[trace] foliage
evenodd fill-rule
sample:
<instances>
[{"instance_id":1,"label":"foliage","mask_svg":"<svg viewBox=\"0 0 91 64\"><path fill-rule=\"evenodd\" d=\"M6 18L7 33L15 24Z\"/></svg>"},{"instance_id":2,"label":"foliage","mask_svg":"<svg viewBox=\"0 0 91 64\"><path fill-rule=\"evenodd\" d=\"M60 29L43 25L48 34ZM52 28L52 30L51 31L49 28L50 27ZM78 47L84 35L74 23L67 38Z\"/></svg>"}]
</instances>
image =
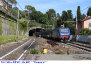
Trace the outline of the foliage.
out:
<instances>
[{"instance_id":1,"label":"foliage","mask_svg":"<svg viewBox=\"0 0 91 64\"><path fill-rule=\"evenodd\" d=\"M29 22L29 27L37 26L41 26L41 24L37 22Z\"/></svg>"},{"instance_id":2,"label":"foliage","mask_svg":"<svg viewBox=\"0 0 91 64\"><path fill-rule=\"evenodd\" d=\"M56 19L58 20L60 18L60 14L58 12L57 15Z\"/></svg>"},{"instance_id":3,"label":"foliage","mask_svg":"<svg viewBox=\"0 0 91 64\"><path fill-rule=\"evenodd\" d=\"M9 34L15 35L16 33L16 23L12 20L10 20L9 23L10 29L9 29L11 33Z\"/></svg>"},{"instance_id":4,"label":"foliage","mask_svg":"<svg viewBox=\"0 0 91 64\"><path fill-rule=\"evenodd\" d=\"M87 12L87 16L91 16L91 7L90 7Z\"/></svg>"},{"instance_id":5,"label":"foliage","mask_svg":"<svg viewBox=\"0 0 91 64\"><path fill-rule=\"evenodd\" d=\"M3 6L0 6L1 9Z\"/></svg>"},{"instance_id":6,"label":"foliage","mask_svg":"<svg viewBox=\"0 0 91 64\"><path fill-rule=\"evenodd\" d=\"M31 12L36 10L35 9L34 7L30 5L26 5L25 8Z\"/></svg>"},{"instance_id":7,"label":"foliage","mask_svg":"<svg viewBox=\"0 0 91 64\"><path fill-rule=\"evenodd\" d=\"M25 11L20 11L20 19L24 18L28 19L29 18L28 13L28 11L24 10Z\"/></svg>"},{"instance_id":8,"label":"foliage","mask_svg":"<svg viewBox=\"0 0 91 64\"><path fill-rule=\"evenodd\" d=\"M15 0L8 0L9 3L14 4L16 5L17 3L17 1Z\"/></svg>"},{"instance_id":9,"label":"foliage","mask_svg":"<svg viewBox=\"0 0 91 64\"><path fill-rule=\"evenodd\" d=\"M19 21L19 29L25 31L27 30L27 21Z\"/></svg>"},{"instance_id":10,"label":"foliage","mask_svg":"<svg viewBox=\"0 0 91 64\"><path fill-rule=\"evenodd\" d=\"M47 15L42 13L43 12L38 11L34 11L30 14L31 20L34 20L40 23L46 24L48 22Z\"/></svg>"},{"instance_id":11,"label":"foliage","mask_svg":"<svg viewBox=\"0 0 91 64\"><path fill-rule=\"evenodd\" d=\"M67 21L67 17L68 19L67 14L67 13L68 12L64 11L62 13L62 21Z\"/></svg>"},{"instance_id":12,"label":"foliage","mask_svg":"<svg viewBox=\"0 0 91 64\"><path fill-rule=\"evenodd\" d=\"M18 8L16 7L13 8L9 11L13 14L12 15L17 17L18 15Z\"/></svg>"},{"instance_id":13,"label":"foliage","mask_svg":"<svg viewBox=\"0 0 91 64\"><path fill-rule=\"evenodd\" d=\"M81 19L83 19L87 16L84 14L83 14L81 15Z\"/></svg>"},{"instance_id":14,"label":"foliage","mask_svg":"<svg viewBox=\"0 0 91 64\"><path fill-rule=\"evenodd\" d=\"M39 54L39 50L35 49L33 49L29 52L32 54Z\"/></svg>"},{"instance_id":15,"label":"foliage","mask_svg":"<svg viewBox=\"0 0 91 64\"><path fill-rule=\"evenodd\" d=\"M57 21L57 27L59 27L65 22L62 21L62 17L61 15Z\"/></svg>"},{"instance_id":16,"label":"foliage","mask_svg":"<svg viewBox=\"0 0 91 64\"><path fill-rule=\"evenodd\" d=\"M63 54L65 53L61 51L57 51L59 52L56 52L56 54Z\"/></svg>"},{"instance_id":17,"label":"foliage","mask_svg":"<svg viewBox=\"0 0 91 64\"><path fill-rule=\"evenodd\" d=\"M2 22L0 18L0 36L2 33Z\"/></svg>"},{"instance_id":18,"label":"foliage","mask_svg":"<svg viewBox=\"0 0 91 64\"><path fill-rule=\"evenodd\" d=\"M67 10L67 20L72 20L73 19L72 10Z\"/></svg>"},{"instance_id":19,"label":"foliage","mask_svg":"<svg viewBox=\"0 0 91 64\"><path fill-rule=\"evenodd\" d=\"M78 6L77 9L77 20L79 21L81 19L81 15L80 6Z\"/></svg>"},{"instance_id":20,"label":"foliage","mask_svg":"<svg viewBox=\"0 0 91 64\"><path fill-rule=\"evenodd\" d=\"M55 19L56 17L56 11L53 9L49 9L46 13L48 16L48 20Z\"/></svg>"},{"instance_id":21,"label":"foliage","mask_svg":"<svg viewBox=\"0 0 91 64\"><path fill-rule=\"evenodd\" d=\"M73 36L75 33L75 25L74 21L72 22L65 23L66 26L64 27L68 27L70 30L70 32Z\"/></svg>"},{"instance_id":22,"label":"foliage","mask_svg":"<svg viewBox=\"0 0 91 64\"><path fill-rule=\"evenodd\" d=\"M0 36L0 45L3 44L10 43L11 42L15 42L16 40L16 35L10 35L8 36ZM26 38L26 36L19 36L19 40L24 39L22 38Z\"/></svg>"},{"instance_id":23,"label":"foliage","mask_svg":"<svg viewBox=\"0 0 91 64\"><path fill-rule=\"evenodd\" d=\"M84 28L86 29L82 29L80 32L80 35L91 35L91 30L88 29L88 28Z\"/></svg>"}]
</instances>

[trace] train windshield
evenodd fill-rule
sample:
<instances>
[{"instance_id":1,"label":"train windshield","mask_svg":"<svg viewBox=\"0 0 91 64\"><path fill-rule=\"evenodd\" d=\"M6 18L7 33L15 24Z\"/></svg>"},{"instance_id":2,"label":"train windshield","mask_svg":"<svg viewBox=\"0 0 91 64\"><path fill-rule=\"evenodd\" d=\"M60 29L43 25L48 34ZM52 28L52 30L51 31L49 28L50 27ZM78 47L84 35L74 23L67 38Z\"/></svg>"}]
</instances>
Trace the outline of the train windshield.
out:
<instances>
[{"instance_id":1,"label":"train windshield","mask_svg":"<svg viewBox=\"0 0 91 64\"><path fill-rule=\"evenodd\" d=\"M61 35L65 35L69 33L69 29L67 28L63 29L61 29Z\"/></svg>"}]
</instances>

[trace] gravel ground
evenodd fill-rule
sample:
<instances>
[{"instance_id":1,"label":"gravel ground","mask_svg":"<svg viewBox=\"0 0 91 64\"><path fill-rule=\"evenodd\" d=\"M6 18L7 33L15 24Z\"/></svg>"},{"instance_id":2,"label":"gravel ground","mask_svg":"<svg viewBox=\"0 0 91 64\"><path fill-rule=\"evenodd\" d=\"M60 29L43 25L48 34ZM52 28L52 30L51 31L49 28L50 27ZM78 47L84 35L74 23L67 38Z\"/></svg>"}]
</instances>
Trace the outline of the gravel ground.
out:
<instances>
[{"instance_id":1,"label":"gravel ground","mask_svg":"<svg viewBox=\"0 0 91 64\"><path fill-rule=\"evenodd\" d=\"M28 40L30 38L26 38L21 40L20 40L17 42L13 42L1 45L0 46L0 57L5 54L19 46Z\"/></svg>"},{"instance_id":2,"label":"gravel ground","mask_svg":"<svg viewBox=\"0 0 91 64\"><path fill-rule=\"evenodd\" d=\"M37 45L35 46L35 50L36 49L40 50L40 53L38 55L34 54L30 54L30 50L32 49L29 50L21 60L48 60L46 59L50 60L79 60L83 59L83 60L88 58L90 59L91 57L90 58L89 57L91 54L86 54L87 52L83 50L77 48L64 44L60 42L61 43L57 42L57 43L58 44L53 46L49 44L47 39L41 38L36 38L36 41ZM42 55L44 54L42 54L43 48L46 48L48 50L47 54ZM64 53L62 54L56 54L54 53L58 52L61 51ZM71 53L67 54L68 50L70 52ZM82 56L82 54L83 54L83 55ZM85 56L85 57L84 58L84 56ZM61 59L61 57L62 57L62 58ZM54 58L55 59L53 59L53 58Z\"/></svg>"},{"instance_id":3,"label":"gravel ground","mask_svg":"<svg viewBox=\"0 0 91 64\"><path fill-rule=\"evenodd\" d=\"M46 59L51 60L64 60L62 59L67 60L65 59L71 60L71 59L75 60L79 59L77 60L82 59L91 59L90 54L87 55L86 53L88 53L80 49L67 45L60 42L59 44L59 42L55 42L42 38L31 37L30 39L33 39L31 40L35 39L35 42L34 43L28 50L20 60L48 60ZM26 44L11 54L7 57L4 58L4 60L15 60L25 51L23 50L27 50L25 49L30 45L32 41L30 41L30 42ZM16 42L8 44L0 46L1 47L0 50L0 54L1 56L6 53L10 51L18 46L19 46L25 42L20 41L20 43L14 43ZM37 49L41 52L37 55L35 54L30 54L31 49ZM46 48L48 52L46 53L48 54L42 54L43 48ZM63 53L61 54L55 54L58 52L60 51ZM83 54L83 53L86 55L75 55L78 54ZM54 44L50 43L52 42L56 44ZM68 53L69 51L69 55ZM55 59L52 59L53 58Z\"/></svg>"},{"instance_id":4,"label":"gravel ground","mask_svg":"<svg viewBox=\"0 0 91 64\"><path fill-rule=\"evenodd\" d=\"M30 40L30 41L26 43L25 41L25 45L24 45L17 50L12 53L4 58L4 60L17 60L22 53L27 49L33 40Z\"/></svg>"}]
</instances>

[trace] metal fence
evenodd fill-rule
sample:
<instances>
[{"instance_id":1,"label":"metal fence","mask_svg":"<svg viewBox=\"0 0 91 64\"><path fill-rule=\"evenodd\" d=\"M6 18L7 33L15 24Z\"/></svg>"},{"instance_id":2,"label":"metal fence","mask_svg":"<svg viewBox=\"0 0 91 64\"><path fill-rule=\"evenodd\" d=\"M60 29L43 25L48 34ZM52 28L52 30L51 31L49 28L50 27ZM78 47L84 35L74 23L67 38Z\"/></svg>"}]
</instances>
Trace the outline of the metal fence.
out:
<instances>
[{"instance_id":1,"label":"metal fence","mask_svg":"<svg viewBox=\"0 0 91 64\"><path fill-rule=\"evenodd\" d=\"M88 43L90 43L91 45L91 36L85 35L77 35L76 40L77 41Z\"/></svg>"}]
</instances>

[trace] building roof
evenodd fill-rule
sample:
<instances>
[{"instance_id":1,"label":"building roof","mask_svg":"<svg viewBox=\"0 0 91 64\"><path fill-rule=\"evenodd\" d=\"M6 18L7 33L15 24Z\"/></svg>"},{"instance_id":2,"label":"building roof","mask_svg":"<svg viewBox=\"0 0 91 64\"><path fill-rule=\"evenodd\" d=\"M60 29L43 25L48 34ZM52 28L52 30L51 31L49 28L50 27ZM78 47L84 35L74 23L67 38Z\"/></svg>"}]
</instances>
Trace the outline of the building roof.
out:
<instances>
[{"instance_id":1,"label":"building roof","mask_svg":"<svg viewBox=\"0 0 91 64\"><path fill-rule=\"evenodd\" d=\"M81 21L85 21L91 19L90 15L89 17L85 17L87 18L81 20Z\"/></svg>"}]
</instances>

